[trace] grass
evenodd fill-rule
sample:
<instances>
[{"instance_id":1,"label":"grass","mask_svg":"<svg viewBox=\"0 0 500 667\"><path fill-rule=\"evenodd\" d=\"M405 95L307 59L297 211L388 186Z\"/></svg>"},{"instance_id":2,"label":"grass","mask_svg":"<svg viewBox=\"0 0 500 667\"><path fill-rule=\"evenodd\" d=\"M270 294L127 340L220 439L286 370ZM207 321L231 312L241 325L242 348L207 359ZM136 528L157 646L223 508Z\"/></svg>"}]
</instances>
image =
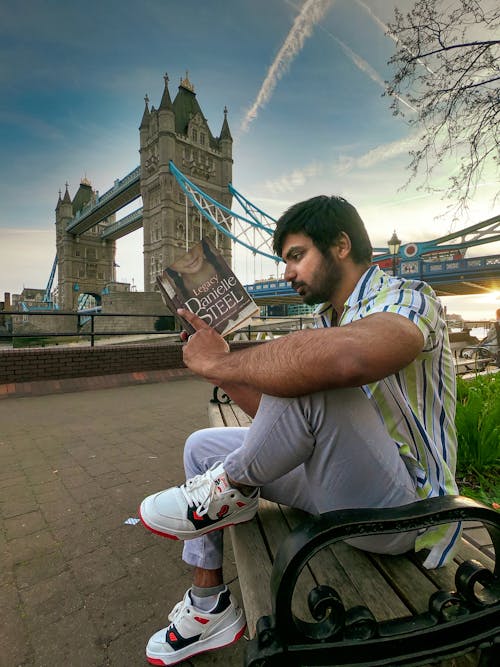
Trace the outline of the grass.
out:
<instances>
[{"instance_id":1,"label":"grass","mask_svg":"<svg viewBox=\"0 0 500 667\"><path fill-rule=\"evenodd\" d=\"M467 380L457 377L457 406L456 421L458 441L457 480L461 493L500 509L500 372Z\"/></svg>"}]
</instances>

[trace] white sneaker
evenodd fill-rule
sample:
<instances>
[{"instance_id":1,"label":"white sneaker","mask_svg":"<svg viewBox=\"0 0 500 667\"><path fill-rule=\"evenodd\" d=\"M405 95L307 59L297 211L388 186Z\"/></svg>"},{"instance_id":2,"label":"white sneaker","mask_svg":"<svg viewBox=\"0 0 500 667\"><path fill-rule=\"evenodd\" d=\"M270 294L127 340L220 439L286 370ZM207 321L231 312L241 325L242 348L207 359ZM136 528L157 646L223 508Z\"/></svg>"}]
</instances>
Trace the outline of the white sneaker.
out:
<instances>
[{"instance_id":1,"label":"white sneaker","mask_svg":"<svg viewBox=\"0 0 500 667\"><path fill-rule=\"evenodd\" d=\"M170 625L154 634L150 639L146 648L146 656L149 663L155 665L166 666L173 665L188 659L197 654L226 646L235 642L243 635L246 625L244 613L227 588L219 594L215 607L209 612L199 610L193 606L189 589L181 602L177 603L168 617Z\"/></svg>"},{"instance_id":2,"label":"white sneaker","mask_svg":"<svg viewBox=\"0 0 500 667\"><path fill-rule=\"evenodd\" d=\"M165 490L152 495L142 501L139 511L139 515L145 527L157 534L174 539L192 539L209 532L249 520L256 514L260 492L257 488L251 497L245 496L238 490L230 486L222 463L217 463L205 473L188 480L183 485Z\"/></svg>"}]
</instances>

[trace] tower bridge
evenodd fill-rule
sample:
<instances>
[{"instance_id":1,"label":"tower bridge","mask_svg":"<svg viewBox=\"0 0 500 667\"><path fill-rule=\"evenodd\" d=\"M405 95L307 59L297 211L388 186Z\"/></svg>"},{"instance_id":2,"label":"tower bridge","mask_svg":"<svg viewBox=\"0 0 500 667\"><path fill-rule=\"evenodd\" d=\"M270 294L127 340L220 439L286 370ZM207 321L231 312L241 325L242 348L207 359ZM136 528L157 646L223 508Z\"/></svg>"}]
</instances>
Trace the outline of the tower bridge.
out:
<instances>
[{"instance_id":1,"label":"tower bridge","mask_svg":"<svg viewBox=\"0 0 500 667\"><path fill-rule=\"evenodd\" d=\"M140 179L141 171L139 166L122 179L118 179L115 183L113 187L101 196L90 201L79 210L68 224L66 230L69 234L80 235L87 231L141 196L140 185Z\"/></svg>"},{"instance_id":2,"label":"tower bridge","mask_svg":"<svg viewBox=\"0 0 500 667\"><path fill-rule=\"evenodd\" d=\"M109 284L115 281L116 240L143 227L144 292L154 292L156 276L204 235L211 237L229 261L236 243L250 253L275 261L278 276L280 259L272 253L272 239L275 220L239 193L232 184L232 138L225 108L219 136L213 135L199 105L193 86L186 72L173 101L170 96L168 75L164 76L164 90L158 108L150 107L147 95L140 125L140 164L102 195L94 191L85 178L72 200L67 187L64 196L60 194L56 209L56 257L44 298L50 302L49 295L57 263L59 306L66 310L76 310L83 294L93 294L98 301ZM395 266L399 275L419 277L430 283L439 294L469 294L500 289L500 256L494 255L479 258L465 257L468 248L500 241L500 215L433 240L402 245L397 256L390 256L386 248L380 249L374 260L389 271ZM301 300L284 280L258 281L247 289L260 304ZM117 221L117 212L142 197L142 206ZM235 212L231 206L238 206L241 212Z\"/></svg>"}]
</instances>

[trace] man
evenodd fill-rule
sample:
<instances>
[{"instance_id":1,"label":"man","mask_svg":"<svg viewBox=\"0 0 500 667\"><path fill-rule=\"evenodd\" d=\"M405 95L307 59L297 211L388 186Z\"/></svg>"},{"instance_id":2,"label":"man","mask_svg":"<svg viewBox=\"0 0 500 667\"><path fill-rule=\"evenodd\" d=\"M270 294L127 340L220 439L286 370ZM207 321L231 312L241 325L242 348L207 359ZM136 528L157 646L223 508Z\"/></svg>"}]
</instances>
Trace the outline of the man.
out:
<instances>
[{"instance_id":1,"label":"man","mask_svg":"<svg viewBox=\"0 0 500 667\"><path fill-rule=\"evenodd\" d=\"M399 506L430 496L456 493L454 475L456 452L455 415L455 375L442 308L431 288L422 282L390 277L371 263L372 248L362 221L355 208L342 198L322 196L292 206L277 222L273 246L286 264L285 277L308 305L319 303L317 328L293 333L265 344L230 353L227 343L193 314L180 312L197 330L184 347L184 360L188 367L229 394L254 419L250 428L203 429L188 437L184 455L187 482L181 486L155 494L143 500L140 513L144 525L160 535L185 540L183 559L194 567L193 585L170 615L171 625L152 636L145 651L151 663L168 666L198 653L228 644L240 637L246 624L243 615L222 580L222 527L251 519L257 510L259 496L316 513L342 508ZM356 538L356 547L383 553L401 553L411 549L430 548L426 566L435 568L446 561L459 534L458 526L441 526L434 531Z\"/></svg>"}]
</instances>

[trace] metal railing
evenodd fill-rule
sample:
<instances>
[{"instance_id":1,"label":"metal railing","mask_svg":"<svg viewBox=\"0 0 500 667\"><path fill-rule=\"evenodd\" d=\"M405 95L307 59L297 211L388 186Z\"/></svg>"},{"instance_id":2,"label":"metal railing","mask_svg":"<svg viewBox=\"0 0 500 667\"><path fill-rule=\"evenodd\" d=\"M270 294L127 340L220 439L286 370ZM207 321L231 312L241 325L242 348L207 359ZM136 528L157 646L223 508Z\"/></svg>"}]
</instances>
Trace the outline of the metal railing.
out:
<instances>
[{"instance_id":1,"label":"metal railing","mask_svg":"<svg viewBox=\"0 0 500 667\"><path fill-rule=\"evenodd\" d=\"M500 357L499 344L484 344L470 345L465 347L460 350L460 356L456 358L455 362L457 371L459 374L471 372L478 373L482 373L490 367L500 367Z\"/></svg>"},{"instance_id":2,"label":"metal railing","mask_svg":"<svg viewBox=\"0 0 500 667\"><path fill-rule=\"evenodd\" d=\"M46 310L32 311L0 311L0 342L5 341L14 343L15 339L32 339L36 340L64 338L70 338L89 339L91 348L95 346L95 339L120 336L178 335L182 329L182 323L176 316L163 313L109 313L85 311L80 313L72 311ZM246 335L247 340L260 340L262 335L278 336L310 326L312 317L301 317L269 317L255 318L260 323L250 324L234 333L241 337ZM76 321L74 330L60 331L44 331L34 330L23 332L23 324L29 322L30 317L46 317L48 316L72 318ZM154 329L149 328L101 330L96 326L101 318L147 318L155 321Z\"/></svg>"}]
</instances>

